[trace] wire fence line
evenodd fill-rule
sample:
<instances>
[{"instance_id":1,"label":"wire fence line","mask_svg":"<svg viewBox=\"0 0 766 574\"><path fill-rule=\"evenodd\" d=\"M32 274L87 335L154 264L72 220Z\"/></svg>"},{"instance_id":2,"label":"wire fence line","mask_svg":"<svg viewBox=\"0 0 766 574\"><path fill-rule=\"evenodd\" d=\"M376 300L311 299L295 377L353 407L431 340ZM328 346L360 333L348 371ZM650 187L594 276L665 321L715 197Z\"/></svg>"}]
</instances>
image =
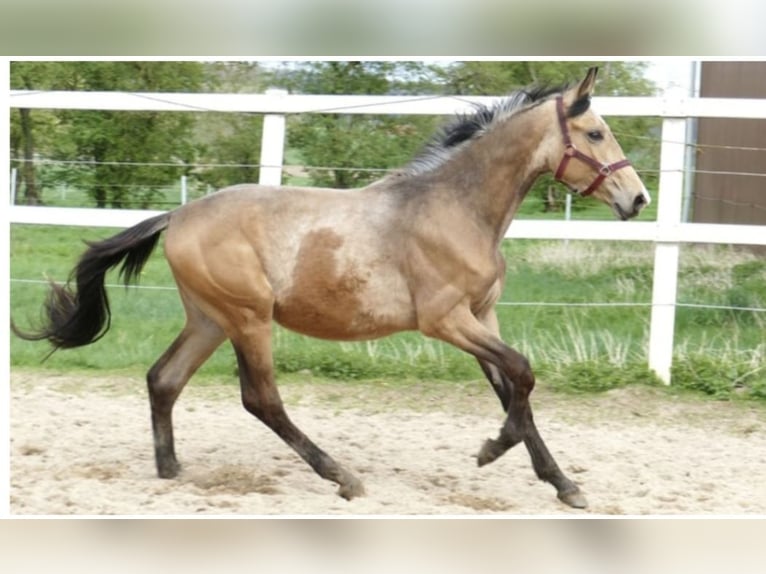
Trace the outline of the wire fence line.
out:
<instances>
[{"instance_id":1,"label":"wire fence line","mask_svg":"<svg viewBox=\"0 0 766 574\"><path fill-rule=\"evenodd\" d=\"M11 158L11 162L42 164L127 166L132 167L165 167L169 166L191 168L276 168L281 169L298 168L303 171L337 171L382 174L394 173L400 168L375 168L328 166L319 166L292 164L279 165L236 163L200 163L180 164L161 162L95 162L87 160L67 160ZM174 191L179 186L176 182L163 185L157 185L94 183L82 183L71 184L71 189L78 190L94 189L100 187L131 190L148 189ZM718 197L705 196L695 192L684 194L684 198L691 198L738 207L746 207L758 210L766 210L766 190L764 190L764 203L745 202ZM766 177L766 173L760 173L729 171L717 171L694 169L682 169L683 174L698 174L727 176L734 175L746 177ZM665 170L648 168L635 170L640 174L660 174L664 172L674 172L679 170ZM167 201L154 197L149 203L160 205L178 205L179 201ZM143 200L133 200L129 197L121 200L124 205L142 204ZM53 189L59 192L70 189L70 184L60 184ZM208 185L201 182L197 182L191 185ZM535 199L530 197L527 201Z\"/></svg>"},{"instance_id":2,"label":"wire fence line","mask_svg":"<svg viewBox=\"0 0 766 574\"><path fill-rule=\"evenodd\" d=\"M355 167L343 166L320 166L300 164L283 164L279 165L258 163L219 163L211 162L195 163L115 161L69 160L42 158L23 158L13 157L9 160L14 163L30 163L43 165L50 164L94 166L159 167L194 168L208 169L213 168L259 168L280 169L292 167L306 170L327 171L351 171L375 173L392 173L398 171L401 167L385 168ZM693 168L681 170L685 173L717 175L736 175L750 177L766 177L766 172L752 172L717 170L704 170ZM650 167L637 169L638 173L657 174L676 170L672 170ZM105 187L114 186L130 186L130 184L99 184ZM144 187L163 187L161 186L140 186Z\"/></svg>"},{"instance_id":3,"label":"wire fence line","mask_svg":"<svg viewBox=\"0 0 766 574\"><path fill-rule=\"evenodd\" d=\"M766 307L752 307L679 302L669 303L633 302L629 301L615 302L568 302L534 301L500 301L496 302L497 306L506 307L536 307L599 308L644 308L648 309L656 306L686 308L739 311L748 312L766 312ZM169 291L176 292L177 288L173 286L153 285L138 285L130 285L131 289L154 291ZM10 278L11 283L38 285L49 285L51 281L59 283L65 282L54 280L43 280L16 278ZM122 284L106 283L104 287L113 288L127 288Z\"/></svg>"},{"instance_id":4,"label":"wire fence line","mask_svg":"<svg viewBox=\"0 0 766 574\"><path fill-rule=\"evenodd\" d=\"M357 112L361 110L375 115L381 112L374 109L389 105L391 99L395 99L397 104L405 104L429 102L436 100L459 102L466 105L489 104L503 99L503 97L479 96L462 96L451 94L428 94L408 96L380 96L380 100L358 103L318 107L307 107L291 112L277 112L284 114L336 114L344 112ZM108 91L109 94L131 97L181 108L191 112L220 113L225 112L231 114L231 110L220 109L210 106L197 105L186 102L179 98L163 97L157 93L114 91ZM11 90L10 98L23 98L49 95L51 91L39 90ZM207 95L234 96L252 97L252 94L183 94L183 96ZM259 111L237 111L236 113L247 115L264 115ZM272 94L271 97L279 98L284 94ZM313 94L301 94L309 99Z\"/></svg>"}]
</instances>

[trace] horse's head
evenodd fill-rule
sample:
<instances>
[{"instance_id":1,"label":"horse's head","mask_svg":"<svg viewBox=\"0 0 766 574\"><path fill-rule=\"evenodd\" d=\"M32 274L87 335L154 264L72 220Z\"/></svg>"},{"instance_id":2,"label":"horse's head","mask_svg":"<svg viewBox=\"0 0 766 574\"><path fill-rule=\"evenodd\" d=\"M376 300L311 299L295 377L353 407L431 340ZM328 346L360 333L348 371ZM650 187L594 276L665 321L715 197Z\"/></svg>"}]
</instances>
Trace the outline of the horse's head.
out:
<instances>
[{"instance_id":1,"label":"horse's head","mask_svg":"<svg viewBox=\"0 0 766 574\"><path fill-rule=\"evenodd\" d=\"M584 196L593 195L610 206L618 217L624 220L634 217L650 202L650 197L638 175L624 155L622 150L605 121L591 109L591 97L598 69L590 68L584 80L555 99L557 122L557 143L551 156L550 164L557 180L563 182L574 192Z\"/></svg>"}]
</instances>

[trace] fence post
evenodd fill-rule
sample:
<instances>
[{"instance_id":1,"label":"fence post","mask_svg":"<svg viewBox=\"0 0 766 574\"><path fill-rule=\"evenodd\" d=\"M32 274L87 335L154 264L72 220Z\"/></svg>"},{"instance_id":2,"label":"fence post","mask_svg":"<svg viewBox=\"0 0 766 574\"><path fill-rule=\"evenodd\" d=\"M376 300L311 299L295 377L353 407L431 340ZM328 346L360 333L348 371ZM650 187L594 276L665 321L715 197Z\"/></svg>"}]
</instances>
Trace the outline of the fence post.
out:
<instances>
[{"instance_id":1,"label":"fence post","mask_svg":"<svg viewBox=\"0 0 766 574\"><path fill-rule=\"evenodd\" d=\"M572 193L566 193L565 200L565 221L571 221L572 197ZM564 239L564 245L567 246L569 245L569 239Z\"/></svg>"},{"instance_id":2,"label":"fence post","mask_svg":"<svg viewBox=\"0 0 766 574\"><path fill-rule=\"evenodd\" d=\"M16 202L17 177L17 168L11 168L10 179L10 204L15 206Z\"/></svg>"},{"instance_id":3,"label":"fence post","mask_svg":"<svg viewBox=\"0 0 766 574\"><path fill-rule=\"evenodd\" d=\"M679 254L679 243L659 242L655 243L655 250L649 348L649 368L655 372L665 384L669 384L673 353ZM682 217L684 170L686 139L686 118L669 117L663 119L657 218L658 233L680 225Z\"/></svg>"},{"instance_id":4,"label":"fence post","mask_svg":"<svg viewBox=\"0 0 766 574\"><path fill-rule=\"evenodd\" d=\"M181 205L185 205L188 201L187 180L187 176L182 174L180 183L181 199Z\"/></svg>"},{"instance_id":5,"label":"fence post","mask_svg":"<svg viewBox=\"0 0 766 574\"><path fill-rule=\"evenodd\" d=\"M285 133L285 116L281 114L265 114L263 124L260 161L259 184L281 186ZM287 96L287 91L279 89L268 89L265 94L277 97Z\"/></svg>"}]
</instances>

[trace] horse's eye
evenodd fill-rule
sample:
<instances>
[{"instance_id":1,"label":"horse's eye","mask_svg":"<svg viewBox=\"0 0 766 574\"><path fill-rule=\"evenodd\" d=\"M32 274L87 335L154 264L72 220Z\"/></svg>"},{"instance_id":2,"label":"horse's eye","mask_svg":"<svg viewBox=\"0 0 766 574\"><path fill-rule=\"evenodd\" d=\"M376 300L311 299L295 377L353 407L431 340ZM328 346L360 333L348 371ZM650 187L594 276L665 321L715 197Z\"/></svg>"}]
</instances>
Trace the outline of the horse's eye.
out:
<instances>
[{"instance_id":1,"label":"horse's eye","mask_svg":"<svg viewBox=\"0 0 766 574\"><path fill-rule=\"evenodd\" d=\"M587 133L587 136L591 141L596 142L603 141L604 137L603 133L599 130L592 130Z\"/></svg>"}]
</instances>

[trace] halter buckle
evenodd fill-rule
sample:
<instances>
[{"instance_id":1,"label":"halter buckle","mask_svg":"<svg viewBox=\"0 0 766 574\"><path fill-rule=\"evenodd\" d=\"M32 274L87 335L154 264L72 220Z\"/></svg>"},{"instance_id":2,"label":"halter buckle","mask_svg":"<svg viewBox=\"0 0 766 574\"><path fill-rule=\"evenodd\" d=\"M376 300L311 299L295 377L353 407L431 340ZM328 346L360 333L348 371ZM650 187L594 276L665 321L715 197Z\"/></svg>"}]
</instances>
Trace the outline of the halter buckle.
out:
<instances>
[{"instance_id":1,"label":"halter buckle","mask_svg":"<svg viewBox=\"0 0 766 574\"><path fill-rule=\"evenodd\" d=\"M599 170L599 173L606 177L608 177L612 172L612 168L611 166L607 164L603 164Z\"/></svg>"}]
</instances>

